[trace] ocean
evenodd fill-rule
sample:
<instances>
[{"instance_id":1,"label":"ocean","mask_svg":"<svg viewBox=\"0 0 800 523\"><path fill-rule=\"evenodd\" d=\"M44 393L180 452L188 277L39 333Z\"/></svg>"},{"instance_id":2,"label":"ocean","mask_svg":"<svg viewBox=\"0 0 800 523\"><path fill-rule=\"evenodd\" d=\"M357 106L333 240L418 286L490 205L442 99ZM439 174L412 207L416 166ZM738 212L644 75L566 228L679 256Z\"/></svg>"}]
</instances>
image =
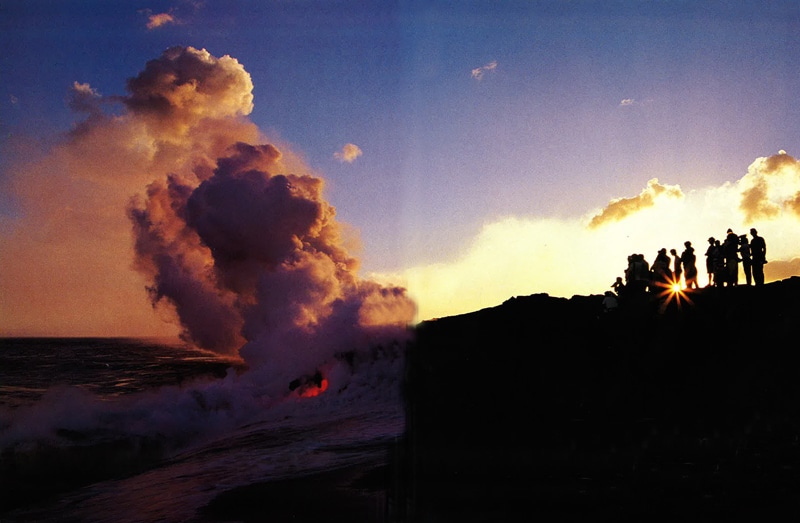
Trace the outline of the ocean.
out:
<instances>
[{"instance_id":1,"label":"ocean","mask_svg":"<svg viewBox=\"0 0 800 523\"><path fill-rule=\"evenodd\" d=\"M397 346L372 350L369 354L345 355L327 367L324 374L289 382L283 396L267 395L259 384L260 378L236 360L189 348L180 342L142 339L8 338L0 342L0 521L116 522L315 521L388 521L392 506L384 486L392 449L404 431L404 408L402 399L403 349Z\"/></svg>"}]
</instances>

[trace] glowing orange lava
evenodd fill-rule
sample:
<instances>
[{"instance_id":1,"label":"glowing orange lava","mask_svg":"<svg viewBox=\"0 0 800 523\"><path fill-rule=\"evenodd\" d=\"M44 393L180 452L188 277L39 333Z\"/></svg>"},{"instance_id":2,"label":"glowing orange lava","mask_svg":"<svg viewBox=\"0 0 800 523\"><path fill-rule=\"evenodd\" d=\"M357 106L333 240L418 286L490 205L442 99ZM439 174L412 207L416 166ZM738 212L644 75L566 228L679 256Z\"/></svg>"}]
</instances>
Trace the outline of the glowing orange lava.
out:
<instances>
[{"instance_id":1,"label":"glowing orange lava","mask_svg":"<svg viewBox=\"0 0 800 523\"><path fill-rule=\"evenodd\" d=\"M319 395L325 391L328 387L328 380L323 377L318 386L314 383L310 383L303 387L298 391L299 397L306 398L314 397Z\"/></svg>"}]
</instances>

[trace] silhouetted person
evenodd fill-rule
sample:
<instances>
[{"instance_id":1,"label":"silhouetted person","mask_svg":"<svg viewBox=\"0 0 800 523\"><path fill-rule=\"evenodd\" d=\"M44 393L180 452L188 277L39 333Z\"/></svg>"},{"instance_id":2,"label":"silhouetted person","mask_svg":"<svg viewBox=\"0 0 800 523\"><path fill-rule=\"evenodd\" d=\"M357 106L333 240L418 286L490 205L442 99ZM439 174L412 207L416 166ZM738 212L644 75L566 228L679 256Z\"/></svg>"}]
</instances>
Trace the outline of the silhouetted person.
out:
<instances>
[{"instance_id":1,"label":"silhouetted person","mask_svg":"<svg viewBox=\"0 0 800 523\"><path fill-rule=\"evenodd\" d=\"M719 240L715 240L714 244L713 259L714 286L719 287L724 286L726 275L725 258L723 254L722 247Z\"/></svg>"},{"instance_id":2,"label":"silhouetted person","mask_svg":"<svg viewBox=\"0 0 800 523\"><path fill-rule=\"evenodd\" d=\"M750 244L753 278L755 285L764 285L764 279L763 266L767 263L766 256L766 244L764 239L757 234L757 230L754 228L750 228L750 233L752 237Z\"/></svg>"},{"instance_id":3,"label":"silhouetted person","mask_svg":"<svg viewBox=\"0 0 800 523\"><path fill-rule=\"evenodd\" d=\"M629 293L640 294L646 293L650 280L650 267L643 254L633 254L628 257L629 265L625 272L627 284L626 289Z\"/></svg>"},{"instance_id":4,"label":"silhouetted person","mask_svg":"<svg viewBox=\"0 0 800 523\"><path fill-rule=\"evenodd\" d=\"M652 265L654 283L659 284L669 285L672 279L672 272L670 268L670 261L665 248L661 248L658 252L656 257Z\"/></svg>"},{"instance_id":5,"label":"silhouetted person","mask_svg":"<svg viewBox=\"0 0 800 523\"><path fill-rule=\"evenodd\" d=\"M749 243L746 235L741 235L739 238L739 252L741 257L743 270L745 275L746 285L750 286L752 283L752 273L751 252Z\"/></svg>"},{"instance_id":6,"label":"silhouetted person","mask_svg":"<svg viewBox=\"0 0 800 523\"><path fill-rule=\"evenodd\" d=\"M738 256L739 250L739 245L738 236L730 229L728 228L726 238L723 244L722 249L725 260L725 269L726 267L725 278L728 286L734 286L738 285L738 273L739 269L738 264L740 260Z\"/></svg>"},{"instance_id":7,"label":"silhouetted person","mask_svg":"<svg viewBox=\"0 0 800 523\"><path fill-rule=\"evenodd\" d=\"M696 266L696 257L690 241L686 241L684 244L685 248L681 255L681 260L684 270L685 284L687 289L698 288L697 278L698 272Z\"/></svg>"},{"instance_id":8,"label":"silhouetted person","mask_svg":"<svg viewBox=\"0 0 800 523\"><path fill-rule=\"evenodd\" d=\"M715 245L715 241L716 241L714 237L710 237L708 240L709 245L705 253L706 259L706 267L708 275L708 282L707 286L711 286L713 282L713 278L717 253L717 249Z\"/></svg>"},{"instance_id":9,"label":"silhouetted person","mask_svg":"<svg viewBox=\"0 0 800 523\"><path fill-rule=\"evenodd\" d=\"M625 290L625 283L624 285L623 280L621 277L617 277L615 281L611 286L611 287L616 295L621 297Z\"/></svg>"},{"instance_id":10,"label":"silhouetted person","mask_svg":"<svg viewBox=\"0 0 800 523\"><path fill-rule=\"evenodd\" d=\"M675 284L680 285L681 283L681 277L683 272L682 265L682 260L678 255L676 249L670 249L670 253L673 257L673 280Z\"/></svg>"},{"instance_id":11,"label":"silhouetted person","mask_svg":"<svg viewBox=\"0 0 800 523\"><path fill-rule=\"evenodd\" d=\"M617 312L619 304L617 297L612 291L605 291L604 296L602 303L604 313L608 314Z\"/></svg>"}]
</instances>

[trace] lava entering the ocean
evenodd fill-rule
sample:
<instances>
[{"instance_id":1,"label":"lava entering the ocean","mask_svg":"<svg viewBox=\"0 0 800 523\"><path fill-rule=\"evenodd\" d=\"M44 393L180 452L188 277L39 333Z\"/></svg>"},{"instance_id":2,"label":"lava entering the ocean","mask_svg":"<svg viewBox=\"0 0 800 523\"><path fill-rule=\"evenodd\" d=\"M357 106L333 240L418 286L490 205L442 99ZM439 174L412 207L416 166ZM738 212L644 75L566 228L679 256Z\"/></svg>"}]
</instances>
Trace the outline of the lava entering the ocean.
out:
<instances>
[{"instance_id":1,"label":"lava entering the ocean","mask_svg":"<svg viewBox=\"0 0 800 523\"><path fill-rule=\"evenodd\" d=\"M314 397L319 395L326 391L328 387L328 381L318 369L314 375L301 377L294 380L289 384L289 390L296 394L297 397L306 398Z\"/></svg>"}]
</instances>

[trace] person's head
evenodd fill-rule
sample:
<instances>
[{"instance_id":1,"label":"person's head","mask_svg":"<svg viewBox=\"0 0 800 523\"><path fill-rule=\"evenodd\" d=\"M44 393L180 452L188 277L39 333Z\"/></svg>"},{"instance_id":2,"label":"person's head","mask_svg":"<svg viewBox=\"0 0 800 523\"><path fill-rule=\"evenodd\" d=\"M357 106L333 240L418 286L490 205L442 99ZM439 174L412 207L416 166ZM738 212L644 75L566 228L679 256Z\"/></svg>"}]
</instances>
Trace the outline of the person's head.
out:
<instances>
[{"instance_id":1,"label":"person's head","mask_svg":"<svg viewBox=\"0 0 800 523\"><path fill-rule=\"evenodd\" d=\"M748 242L747 236L745 235L740 235L739 238L740 243L743 244L747 244Z\"/></svg>"},{"instance_id":2,"label":"person's head","mask_svg":"<svg viewBox=\"0 0 800 523\"><path fill-rule=\"evenodd\" d=\"M715 242L715 238L713 237L709 237L708 239L708 243L711 245L713 245Z\"/></svg>"},{"instance_id":3,"label":"person's head","mask_svg":"<svg viewBox=\"0 0 800 523\"><path fill-rule=\"evenodd\" d=\"M684 241L684 246L688 248L691 247L691 243L690 241L686 241L685 243Z\"/></svg>"},{"instance_id":4,"label":"person's head","mask_svg":"<svg viewBox=\"0 0 800 523\"><path fill-rule=\"evenodd\" d=\"M750 230L750 234L755 237L756 235L757 237L757 230L755 228L751 228Z\"/></svg>"},{"instance_id":5,"label":"person's head","mask_svg":"<svg viewBox=\"0 0 800 523\"><path fill-rule=\"evenodd\" d=\"M674 255L672 256L677 256L676 248L675 250L674 248L670 250L670 254Z\"/></svg>"}]
</instances>

